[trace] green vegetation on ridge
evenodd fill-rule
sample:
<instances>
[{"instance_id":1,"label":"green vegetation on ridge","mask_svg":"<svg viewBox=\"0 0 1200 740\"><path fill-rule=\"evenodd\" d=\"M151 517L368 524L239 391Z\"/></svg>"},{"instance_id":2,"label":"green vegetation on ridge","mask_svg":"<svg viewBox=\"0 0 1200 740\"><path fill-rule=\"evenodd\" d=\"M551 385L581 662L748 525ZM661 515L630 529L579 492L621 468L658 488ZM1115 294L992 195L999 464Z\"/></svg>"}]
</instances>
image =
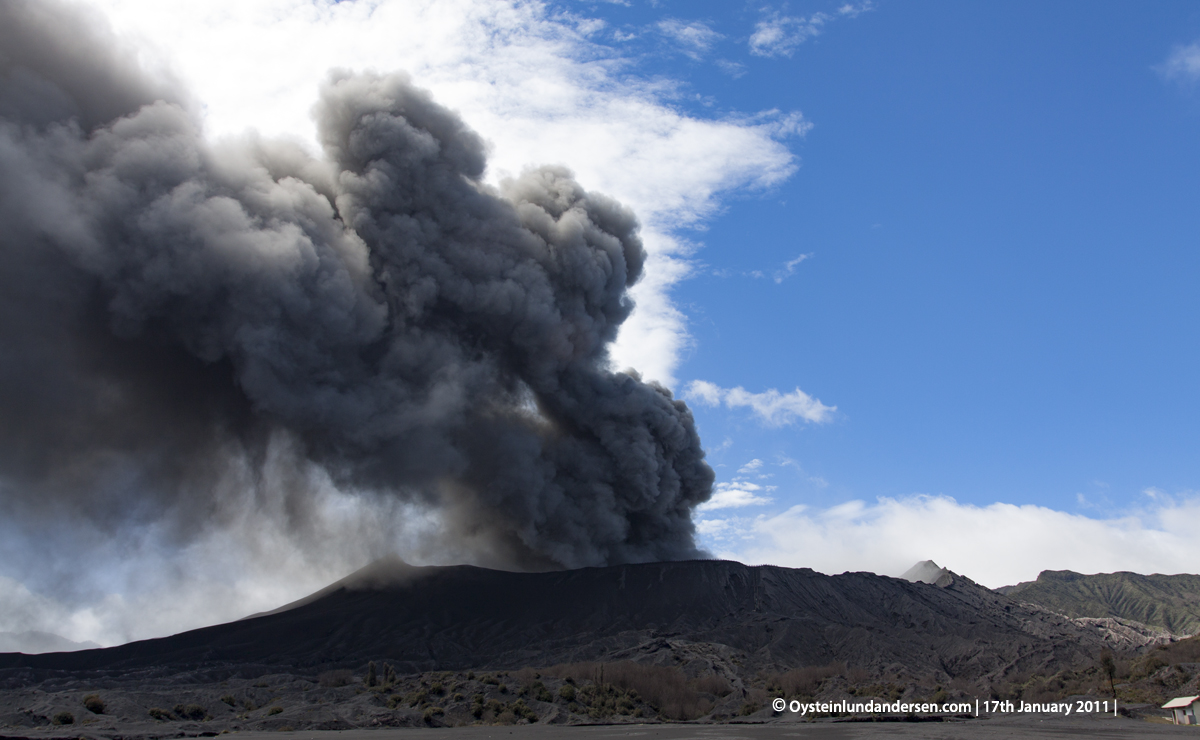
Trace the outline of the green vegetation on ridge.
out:
<instances>
[{"instance_id":1,"label":"green vegetation on ridge","mask_svg":"<svg viewBox=\"0 0 1200 740\"><path fill-rule=\"evenodd\" d=\"M1067 571L1046 570L1040 573L1036 581L1003 587L996 590L1017 600L1034 604L1074 617L1088 617L1097 618L1114 617L1135 621L1180 635L1200 634L1200 575L1142 575L1128 572L1088 575Z\"/></svg>"}]
</instances>

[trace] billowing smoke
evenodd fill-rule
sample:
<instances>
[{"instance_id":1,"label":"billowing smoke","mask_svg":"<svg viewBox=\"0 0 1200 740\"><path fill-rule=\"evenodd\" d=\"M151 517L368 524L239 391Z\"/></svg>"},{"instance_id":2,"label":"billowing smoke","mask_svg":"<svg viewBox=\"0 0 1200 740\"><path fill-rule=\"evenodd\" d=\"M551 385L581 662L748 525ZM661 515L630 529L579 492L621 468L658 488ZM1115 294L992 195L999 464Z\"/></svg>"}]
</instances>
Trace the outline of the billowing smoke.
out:
<instances>
[{"instance_id":1,"label":"billowing smoke","mask_svg":"<svg viewBox=\"0 0 1200 740\"><path fill-rule=\"evenodd\" d=\"M613 200L584 191L563 168L539 168L495 189L484 183L485 145L462 121L401 75L331 73L314 111L325 156L315 159L298 146L251 137L211 145L203 139L186 93L142 74L134 58L83 18L54 3L10 0L0 4L0 491L5 512L76 511L113 530L167 520L185 537L191 526L233 517L261 492L268 468L285 477L289 527L303 538L314 468L340 490L420 504L438 511L450 539L513 567L568 567L696 556L691 509L709 497L712 479L688 408L662 387L609 369L607 349L632 307L625 292L640 276L644 255L634 214Z\"/></svg>"}]
</instances>

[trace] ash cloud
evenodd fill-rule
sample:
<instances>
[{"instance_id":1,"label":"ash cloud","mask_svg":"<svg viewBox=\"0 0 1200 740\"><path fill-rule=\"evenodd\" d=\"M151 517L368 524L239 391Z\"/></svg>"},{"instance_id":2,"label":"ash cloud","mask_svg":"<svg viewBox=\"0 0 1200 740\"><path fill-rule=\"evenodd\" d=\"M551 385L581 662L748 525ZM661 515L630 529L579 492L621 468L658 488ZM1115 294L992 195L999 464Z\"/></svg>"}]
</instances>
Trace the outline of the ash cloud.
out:
<instances>
[{"instance_id":1,"label":"ash cloud","mask_svg":"<svg viewBox=\"0 0 1200 740\"><path fill-rule=\"evenodd\" d=\"M609 198L586 192L564 168L542 167L494 189L483 182L486 146L457 115L438 105L404 75L331 73L314 111L325 156L319 159L288 143L255 138L206 144L184 90L143 75L133 55L68 6L32 1L0 3L0 507L11 520L76 515L112 533L166 521L184 541L197 527L220 526L253 511L256 498L286 490L284 506L271 505L297 539L313 535L314 477L359 495L435 507L455 550L510 568L568 567L695 557L691 510L710 496L712 480L689 409L662 387L608 369L608 348L632 308L626 292L642 273L644 254L633 213Z\"/></svg>"}]
</instances>

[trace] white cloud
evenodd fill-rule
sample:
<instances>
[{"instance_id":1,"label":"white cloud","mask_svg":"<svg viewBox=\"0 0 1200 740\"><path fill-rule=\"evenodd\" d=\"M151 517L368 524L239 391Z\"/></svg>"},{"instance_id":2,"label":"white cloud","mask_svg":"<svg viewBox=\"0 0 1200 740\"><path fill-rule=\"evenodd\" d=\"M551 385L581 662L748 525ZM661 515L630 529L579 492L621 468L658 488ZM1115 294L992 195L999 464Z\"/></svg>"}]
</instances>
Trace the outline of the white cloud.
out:
<instances>
[{"instance_id":1,"label":"white cloud","mask_svg":"<svg viewBox=\"0 0 1200 740\"><path fill-rule=\"evenodd\" d=\"M713 496L706 502L698 506L695 510L702 512L720 509L733 508L768 504L773 502L773 498L757 493L764 489L756 484L748 482L742 479L736 479L731 482L719 483L715 486Z\"/></svg>"},{"instance_id":2,"label":"white cloud","mask_svg":"<svg viewBox=\"0 0 1200 740\"><path fill-rule=\"evenodd\" d=\"M762 393L751 393L740 386L730 389L724 389L714 383L695 379L684 388L683 398L709 406L718 406L722 404L729 408L750 408L766 425L774 427L783 426L799 420L815 423L829 422L837 406L827 406L797 388L793 392L784 394L775 389L770 389Z\"/></svg>"},{"instance_id":3,"label":"white cloud","mask_svg":"<svg viewBox=\"0 0 1200 740\"><path fill-rule=\"evenodd\" d=\"M724 395L724 390L714 383L701 380L694 380L685 389L683 394L686 399L709 406L720 406Z\"/></svg>"},{"instance_id":4,"label":"white cloud","mask_svg":"<svg viewBox=\"0 0 1200 740\"><path fill-rule=\"evenodd\" d=\"M705 52L709 51L716 42L723 38L723 35L715 31L705 24L698 21L686 22L674 18L660 21L655 26L660 33L676 42L683 52L694 59L699 59Z\"/></svg>"},{"instance_id":5,"label":"white cloud","mask_svg":"<svg viewBox=\"0 0 1200 740\"><path fill-rule=\"evenodd\" d=\"M621 332L612 356L617 367L635 367L645 376L672 385L679 355L689 342L685 318L670 301L669 289L690 272L687 244L673 236L677 227L696 224L717 211L722 192L774 186L792 174L797 162L781 139L804 134L809 125L799 114L774 111L738 119L701 119L682 114L671 102L676 90L669 81L638 78L620 53L593 40L603 26L594 19L553 13L545 4L510 0L211 0L201 3L164 3L153 0L89 0L107 14L119 31L136 38L147 64L172 67L203 103L207 130L211 136L237 134L252 126L267 135L289 135L311 143L316 137L309 114L319 83L330 68L406 70L442 103L460 112L492 145L488 178L495 181L535 164L562 163L572 168L585 187L608 194L630 205L639 215L650 257L645 278L633 290L637 308ZM718 34L702 24L677 22L666 27L695 52L714 42Z\"/></svg>"},{"instance_id":6,"label":"white cloud","mask_svg":"<svg viewBox=\"0 0 1200 740\"><path fill-rule=\"evenodd\" d=\"M916 496L900 499L882 498L872 504L854 500L821 511L798 505L776 515L703 519L696 523L709 548L722 557L746 562L810 568L830 574L859 570L897 576L919 560L929 559L992 588L1035 578L1042 569L1064 569L1087 573L1125 570L1142 573L1195 573L1200 562L1200 541L1194 535L1194 522L1200 519L1200 498L1162 500L1136 515L1101 520L1039 506L996 503L986 506L963 505L946 496Z\"/></svg>"},{"instance_id":7,"label":"white cloud","mask_svg":"<svg viewBox=\"0 0 1200 740\"><path fill-rule=\"evenodd\" d=\"M728 449L733 446L733 441L731 437L726 436L722 442L714 447L705 447L706 454L711 455L721 452Z\"/></svg>"},{"instance_id":8,"label":"white cloud","mask_svg":"<svg viewBox=\"0 0 1200 740\"><path fill-rule=\"evenodd\" d=\"M718 59L715 63L720 70L734 79L739 79L747 73L747 68L744 64L724 59Z\"/></svg>"},{"instance_id":9,"label":"white cloud","mask_svg":"<svg viewBox=\"0 0 1200 740\"><path fill-rule=\"evenodd\" d=\"M769 57L790 56L796 48L810 38L820 34L825 24L831 18L823 13L816 13L807 18L786 16L776 13L770 13L756 24L755 29L749 40L750 52L755 55Z\"/></svg>"},{"instance_id":10,"label":"white cloud","mask_svg":"<svg viewBox=\"0 0 1200 740\"><path fill-rule=\"evenodd\" d=\"M864 12L874 9L874 4L870 0L866 0L858 4L847 3L838 8L838 14L844 17L853 18Z\"/></svg>"},{"instance_id":11,"label":"white cloud","mask_svg":"<svg viewBox=\"0 0 1200 740\"><path fill-rule=\"evenodd\" d=\"M763 466L763 461L756 458L747 463L740 468L739 467L738 473L746 474L755 471Z\"/></svg>"},{"instance_id":12,"label":"white cloud","mask_svg":"<svg viewBox=\"0 0 1200 740\"><path fill-rule=\"evenodd\" d=\"M1167 59L1159 68L1160 72L1168 78L1192 82L1200 79L1200 41L1186 46L1176 46Z\"/></svg>"},{"instance_id":13,"label":"white cloud","mask_svg":"<svg viewBox=\"0 0 1200 740\"><path fill-rule=\"evenodd\" d=\"M802 262L812 257L811 253L806 254L802 254L792 260L788 261L782 268L774 273L774 281L778 284L783 282L786 278L791 276Z\"/></svg>"},{"instance_id":14,"label":"white cloud","mask_svg":"<svg viewBox=\"0 0 1200 740\"><path fill-rule=\"evenodd\" d=\"M847 3L838 8L835 15L818 12L808 17L782 15L775 11L765 11L764 17L759 20L749 40L750 51L753 55L768 57L791 56L797 47L809 39L820 34L827 23L840 17L853 18L874 8L870 1L857 4Z\"/></svg>"}]
</instances>

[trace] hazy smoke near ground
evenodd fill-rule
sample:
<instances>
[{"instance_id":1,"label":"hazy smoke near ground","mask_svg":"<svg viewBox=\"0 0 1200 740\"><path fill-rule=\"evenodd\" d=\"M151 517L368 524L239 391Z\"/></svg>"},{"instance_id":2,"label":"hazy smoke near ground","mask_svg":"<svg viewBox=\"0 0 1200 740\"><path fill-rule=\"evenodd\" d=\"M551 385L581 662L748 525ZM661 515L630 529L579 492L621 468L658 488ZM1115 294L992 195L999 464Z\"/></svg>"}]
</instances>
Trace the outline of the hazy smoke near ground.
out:
<instances>
[{"instance_id":1,"label":"hazy smoke near ground","mask_svg":"<svg viewBox=\"0 0 1200 740\"><path fill-rule=\"evenodd\" d=\"M185 93L143 76L133 56L54 2L0 3L0 508L13 517L74 513L112 531L166 521L185 537L193 527L237 520L269 484L294 537L316 536L309 522L316 476L339 489L434 507L456 549L514 567L568 567L696 556L691 510L710 495L712 481L689 410L665 389L608 369L607 348L631 308L625 291L640 275L644 255L633 214L612 200L584 191L564 169L543 167L495 190L482 183L486 148L477 135L402 75L331 74L314 111L326 157L316 160L294 145L250 137L213 146L203 141Z\"/></svg>"}]
</instances>

